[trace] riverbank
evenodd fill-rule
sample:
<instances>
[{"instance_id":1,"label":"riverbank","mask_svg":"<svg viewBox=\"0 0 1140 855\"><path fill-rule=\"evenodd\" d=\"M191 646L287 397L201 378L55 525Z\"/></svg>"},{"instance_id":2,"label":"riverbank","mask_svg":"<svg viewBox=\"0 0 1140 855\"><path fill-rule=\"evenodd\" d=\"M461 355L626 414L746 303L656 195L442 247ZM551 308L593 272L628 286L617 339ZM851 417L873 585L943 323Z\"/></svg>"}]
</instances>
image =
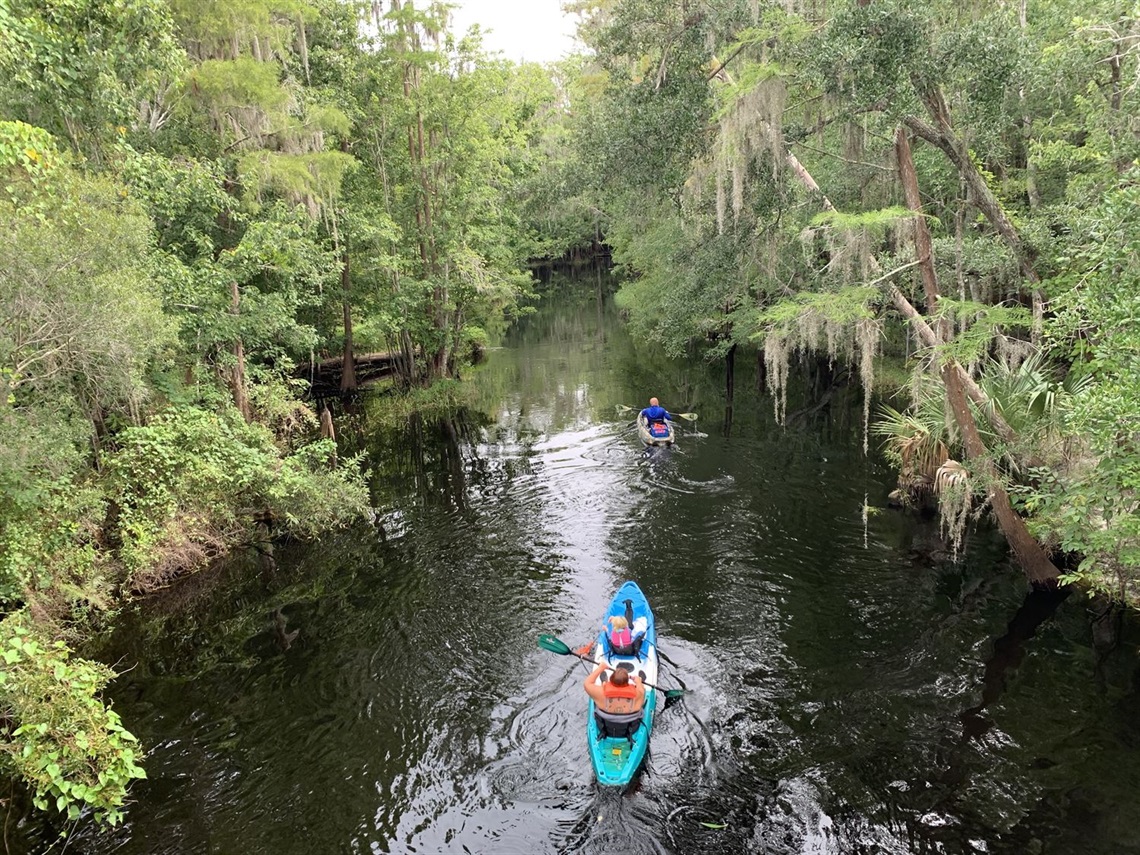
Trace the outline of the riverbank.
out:
<instances>
[{"instance_id":1,"label":"riverbank","mask_svg":"<svg viewBox=\"0 0 1140 855\"><path fill-rule=\"evenodd\" d=\"M98 699L113 670L79 655L115 626L116 615L132 601L205 568L237 548L281 538L313 538L367 515L371 506L357 461L337 464L334 443L311 436L317 420L299 402L293 406L294 418L307 413L308 426L301 421L285 435L246 421L230 407L213 410L185 405L158 411L144 423L106 434L94 468L76 467L52 484L33 484L43 491L34 513L8 520L3 527L2 552L7 579L19 580L20 590L9 594L0 633L4 662L0 670L0 704L5 714L3 769L26 786L37 809L60 811L73 820L86 810L113 824L121 820L129 782L142 776L140 749L117 715Z\"/></svg>"}]
</instances>

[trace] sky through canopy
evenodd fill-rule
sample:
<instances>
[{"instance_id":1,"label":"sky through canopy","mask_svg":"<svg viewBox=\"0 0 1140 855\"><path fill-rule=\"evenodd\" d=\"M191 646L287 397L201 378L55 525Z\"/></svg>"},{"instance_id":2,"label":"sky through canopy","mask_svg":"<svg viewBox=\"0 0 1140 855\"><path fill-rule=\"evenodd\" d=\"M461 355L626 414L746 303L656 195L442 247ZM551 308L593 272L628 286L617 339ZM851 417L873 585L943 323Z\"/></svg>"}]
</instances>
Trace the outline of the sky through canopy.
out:
<instances>
[{"instance_id":1,"label":"sky through canopy","mask_svg":"<svg viewBox=\"0 0 1140 855\"><path fill-rule=\"evenodd\" d=\"M562 13L560 0L453 0L456 6L453 19L453 31L461 36L474 24L479 23L484 31L484 45L490 52L500 51L506 59L517 61L546 62L555 61L575 50L574 36L576 16Z\"/></svg>"}]
</instances>

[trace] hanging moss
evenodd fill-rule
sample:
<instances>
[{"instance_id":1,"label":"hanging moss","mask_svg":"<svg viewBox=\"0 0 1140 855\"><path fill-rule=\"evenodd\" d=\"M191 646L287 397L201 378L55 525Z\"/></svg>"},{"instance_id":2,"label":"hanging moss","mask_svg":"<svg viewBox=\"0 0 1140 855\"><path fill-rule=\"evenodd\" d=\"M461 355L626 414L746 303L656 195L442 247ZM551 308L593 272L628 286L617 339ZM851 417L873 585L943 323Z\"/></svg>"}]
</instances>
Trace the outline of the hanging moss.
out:
<instances>
[{"instance_id":1,"label":"hanging moss","mask_svg":"<svg viewBox=\"0 0 1140 855\"><path fill-rule=\"evenodd\" d=\"M938 468L934 482L934 487L938 500L941 534L950 543L955 559L961 546L973 503L973 494L967 471L957 460L948 459Z\"/></svg>"},{"instance_id":2,"label":"hanging moss","mask_svg":"<svg viewBox=\"0 0 1140 855\"><path fill-rule=\"evenodd\" d=\"M866 451L870 401L874 382L874 361L879 351L883 322L877 317L873 308L878 299L878 289L866 286L852 286L835 292L798 294L758 313L755 320L759 330L752 337L764 342L768 389L772 392L777 420L782 421L786 413L786 392L790 355L797 351L826 352L830 361L844 360L858 365L864 393L864 451Z\"/></svg>"},{"instance_id":3,"label":"hanging moss","mask_svg":"<svg viewBox=\"0 0 1140 855\"><path fill-rule=\"evenodd\" d=\"M356 161L352 156L341 152L330 151L301 154L286 154L261 150L246 156L240 161L239 172L247 204L260 204L264 194L271 192L282 196L297 204L304 204L311 215L315 218L338 198L344 173Z\"/></svg>"},{"instance_id":4,"label":"hanging moss","mask_svg":"<svg viewBox=\"0 0 1140 855\"><path fill-rule=\"evenodd\" d=\"M253 144L260 144L261 137L285 123L291 103L290 93L279 83L279 70L278 66L243 57L231 60L207 60L194 69L189 76L189 89L194 100L210 117L216 131L223 134L228 133L238 140L247 139Z\"/></svg>"},{"instance_id":5,"label":"hanging moss","mask_svg":"<svg viewBox=\"0 0 1140 855\"><path fill-rule=\"evenodd\" d=\"M734 222L739 220L744 208L746 177L750 169L762 163L768 156L774 175L783 159L783 143L780 123L786 98L786 88L780 76L781 68L775 63L755 63L745 67L738 81L733 82L721 92L722 107L718 114L719 130L713 149L713 159L716 165L717 209L718 233L724 234L728 193L725 185L730 176L732 183L731 194ZM699 182L705 170L699 165L695 169Z\"/></svg>"}]
</instances>

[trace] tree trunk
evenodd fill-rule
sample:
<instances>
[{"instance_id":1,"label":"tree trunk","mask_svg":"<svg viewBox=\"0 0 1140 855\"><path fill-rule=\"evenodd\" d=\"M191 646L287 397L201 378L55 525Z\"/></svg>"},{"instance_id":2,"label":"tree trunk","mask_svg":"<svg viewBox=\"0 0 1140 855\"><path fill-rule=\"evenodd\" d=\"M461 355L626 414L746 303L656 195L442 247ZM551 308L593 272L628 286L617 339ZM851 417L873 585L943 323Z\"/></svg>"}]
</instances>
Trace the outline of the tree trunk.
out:
<instances>
[{"instance_id":1,"label":"tree trunk","mask_svg":"<svg viewBox=\"0 0 1140 855\"><path fill-rule=\"evenodd\" d=\"M1016 444L1017 435L1000 414L989 405L989 397L959 364L958 369L967 395L979 406L987 410L990 424L1006 443L1012 446ZM910 320L925 346L934 349L938 344L938 337L925 319L896 286L889 285L888 292L899 311ZM807 170L792 154L788 152L787 161L793 172L805 187L820 197L822 206L830 212L836 209ZM762 392L766 382L766 366L762 351L758 356L758 390ZM882 270L878 262L868 251L868 268L877 271ZM1044 465L1038 458L1032 457L1025 462L1032 466ZM913 165L907 144L908 161ZM927 252L929 256L929 235Z\"/></svg>"},{"instance_id":2,"label":"tree trunk","mask_svg":"<svg viewBox=\"0 0 1140 855\"><path fill-rule=\"evenodd\" d=\"M332 414L327 405L322 410L320 416L320 434L323 439L327 439L336 440L336 433Z\"/></svg>"},{"instance_id":3,"label":"tree trunk","mask_svg":"<svg viewBox=\"0 0 1140 855\"><path fill-rule=\"evenodd\" d=\"M785 161L803 185L812 193L820 197L822 207L831 213L836 210L828 197L822 191L814 179L807 170L791 151L785 151Z\"/></svg>"},{"instance_id":4,"label":"tree trunk","mask_svg":"<svg viewBox=\"0 0 1140 855\"><path fill-rule=\"evenodd\" d=\"M240 334L236 337L233 347L233 354L235 362L230 377L232 394L235 406L244 419L248 424L252 420L245 383L244 347ZM240 297L240 290L236 281L231 281L231 302L230 313L235 316L239 315Z\"/></svg>"},{"instance_id":5,"label":"tree trunk","mask_svg":"<svg viewBox=\"0 0 1140 855\"><path fill-rule=\"evenodd\" d=\"M400 331L400 341L402 374L406 385L410 385L416 382L416 374L417 370L415 360L415 350L409 330L406 327Z\"/></svg>"},{"instance_id":6,"label":"tree trunk","mask_svg":"<svg viewBox=\"0 0 1140 855\"><path fill-rule=\"evenodd\" d=\"M724 436L730 436L733 421L734 403L735 369L735 359L737 346L734 342L727 351L725 359L726 366L725 381L726 403L723 431Z\"/></svg>"},{"instance_id":7,"label":"tree trunk","mask_svg":"<svg viewBox=\"0 0 1140 855\"><path fill-rule=\"evenodd\" d=\"M965 393L978 406L987 410L987 416L990 424L1006 443L1013 445L1019 440L1017 434L997 411L991 408L989 398L960 364L954 362L962 382ZM888 292L900 313L911 322L912 328L916 331L924 346L934 349L938 343L935 333L925 319L895 285L889 285ZM1026 462L1032 466L1045 465L1037 457L1030 457Z\"/></svg>"},{"instance_id":8,"label":"tree trunk","mask_svg":"<svg viewBox=\"0 0 1140 855\"><path fill-rule=\"evenodd\" d=\"M961 376L962 370L954 359L946 359L940 367L940 372L955 421L962 436L968 459L976 464L979 474L984 478L987 495L1001 529L1030 582L1035 585L1055 586L1059 571L1029 532L1024 520L1013 509L1007 493L1001 485L1001 477L982 440L967 400ZM908 142L903 127L896 132L896 151L900 177L909 209L915 213L916 250L930 312L936 313L939 294L936 275L930 250L930 237L922 212L918 185Z\"/></svg>"},{"instance_id":9,"label":"tree trunk","mask_svg":"<svg viewBox=\"0 0 1140 855\"><path fill-rule=\"evenodd\" d=\"M919 265L928 315L935 316L938 308L939 292L933 261L932 241L924 219L921 215L921 199L909 143L904 128L896 129L896 159L907 207L920 215L915 218L915 255ZM943 318L933 330L936 346L949 340L950 334L947 323Z\"/></svg>"},{"instance_id":10,"label":"tree trunk","mask_svg":"<svg viewBox=\"0 0 1140 855\"><path fill-rule=\"evenodd\" d=\"M915 85L935 125L931 125L914 116L906 116L903 121L916 135L942 150L955 166L959 174L970 188L975 203L1013 251L1023 274L1031 282L1035 284L1040 281L1032 265L1032 256L972 159L965 145L950 123L949 109L940 88L921 88Z\"/></svg>"},{"instance_id":11,"label":"tree trunk","mask_svg":"<svg viewBox=\"0 0 1140 855\"><path fill-rule=\"evenodd\" d=\"M355 369L353 333L352 310L350 297L351 293L351 284L348 249L346 245L343 251L343 262L341 278L342 287L344 340L341 382L340 387L342 394L353 392L357 389L357 381Z\"/></svg>"},{"instance_id":12,"label":"tree trunk","mask_svg":"<svg viewBox=\"0 0 1140 855\"><path fill-rule=\"evenodd\" d=\"M918 136L942 150L953 163L970 190L972 201L1011 248L1018 262L1021 273L1030 285L1034 321L1033 330L1034 341L1039 340L1043 322L1044 298L1040 288L1040 279L1035 270L1033 252L1025 245L1016 229L970 156L966 146L951 126L949 108L939 86L927 87L915 81L915 87L933 122L933 126L914 116L903 117L904 124Z\"/></svg>"},{"instance_id":13,"label":"tree trunk","mask_svg":"<svg viewBox=\"0 0 1140 855\"><path fill-rule=\"evenodd\" d=\"M1032 132L1032 118L1026 105L1025 88L1023 83L1019 88L1019 105L1022 111L1022 143L1025 154L1025 169L1026 187L1029 207L1032 212L1040 207L1041 201L1036 181L1036 171L1030 151ZM1019 7L1019 26L1023 39L1027 28L1027 0L1020 0Z\"/></svg>"},{"instance_id":14,"label":"tree trunk","mask_svg":"<svg viewBox=\"0 0 1140 855\"><path fill-rule=\"evenodd\" d=\"M968 458L979 466L980 472L985 479L987 495L1002 531L1029 581L1036 586L1055 587L1060 572L1028 530L1025 521L1012 507L1008 495L1000 483L1001 476L990 458L978 431L954 364L948 362L942 366L941 372L954 416L962 435Z\"/></svg>"}]
</instances>

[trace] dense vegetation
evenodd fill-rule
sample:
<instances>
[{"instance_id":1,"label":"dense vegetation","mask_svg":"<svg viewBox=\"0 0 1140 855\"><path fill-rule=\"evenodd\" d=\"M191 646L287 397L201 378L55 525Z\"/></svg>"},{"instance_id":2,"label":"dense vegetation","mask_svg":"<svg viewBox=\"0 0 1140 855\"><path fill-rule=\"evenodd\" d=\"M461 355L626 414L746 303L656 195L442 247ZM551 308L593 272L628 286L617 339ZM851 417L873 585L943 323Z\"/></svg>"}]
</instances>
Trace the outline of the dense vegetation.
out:
<instances>
[{"instance_id":1,"label":"dense vegetation","mask_svg":"<svg viewBox=\"0 0 1140 855\"><path fill-rule=\"evenodd\" d=\"M397 387L413 390L458 377L466 361L515 316L530 286L525 263L606 242L628 280L618 297L636 331L669 352L733 361L738 351L760 353L777 413L783 413L790 360L809 352L849 366L866 391L868 428L899 466L901 494L918 502L936 493L952 538L978 509L991 508L1032 582L1082 581L1123 601L1140 601L1140 433L1140 127L1140 22L1127 3L922 4L906 0L766 4L753 0L584 0L576 4L589 53L552 67L518 66L484 55L477 36L455 37L439 4L334 0L0 0L0 375L0 679L5 769L26 781L38 806L118 821L129 780L142 775L131 735L97 697L112 672L71 654L132 595L157 588L243 543L276 535L313 536L369 513L359 460L340 460L305 395L310 365L337 362L342 392L354 391L358 356L387 352ZM883 352L906 359L905 399L870 412Z\"/></svg>"},{"instance_id":2,"label":"dense vegetation","mask_svg":"<svg viewBox=\"0 0 1140 855\"><path fill-rule=\"evenodd\" d=\"M808 354L850 366L872 404L879 355L906 356L910 381L898 384L906 401L866 416L899 468L901 496L921 503L936 494L952 540L977 511L991 508L1030 580L1041 585L1079 579L1117 599L1139 601L1140 535L1136 490L1140 480L1140 344L1135 331L1140 288L1138 76L1140 72L1140 24L1134 7L1118 3L920 3L903 0L779 4L726 0L681 4L659 0L577 3L586 18L580 32L596 55L576 81L580 109L572 118L574 196L598 216L619 268L634 276L618 297L636 329L670 353L700 349L709 359L735 360L738 348L760 348L778 416L783 412L790 359Z\"/></svg>"},{"instance_id":3,"label":"dense vegetation","mask_svg":"<svg viewBox=\"0 0 1140 855\"><path fill-rule=\"evenodd\" d=\"M308 364L341 357L343 390L355 388L354 352L395 352L398 384L411 388L457 375L467 355L510 318L529 281L524 262L540 250L519 214L540 125L554 100L554 85L538 71L483 57L477 38L457 42L446 29L443 8L301 0L0 2L0 349L0 647L5 769L27 782L38 807L118 821L128 781L143 774L130 734L97 697L112 672L71 654L131 596L158 588L243 544L274 536L311 536L369 515L369 499L358 459L341 460L306 397Z\"/></svg>"}]
</instances>

